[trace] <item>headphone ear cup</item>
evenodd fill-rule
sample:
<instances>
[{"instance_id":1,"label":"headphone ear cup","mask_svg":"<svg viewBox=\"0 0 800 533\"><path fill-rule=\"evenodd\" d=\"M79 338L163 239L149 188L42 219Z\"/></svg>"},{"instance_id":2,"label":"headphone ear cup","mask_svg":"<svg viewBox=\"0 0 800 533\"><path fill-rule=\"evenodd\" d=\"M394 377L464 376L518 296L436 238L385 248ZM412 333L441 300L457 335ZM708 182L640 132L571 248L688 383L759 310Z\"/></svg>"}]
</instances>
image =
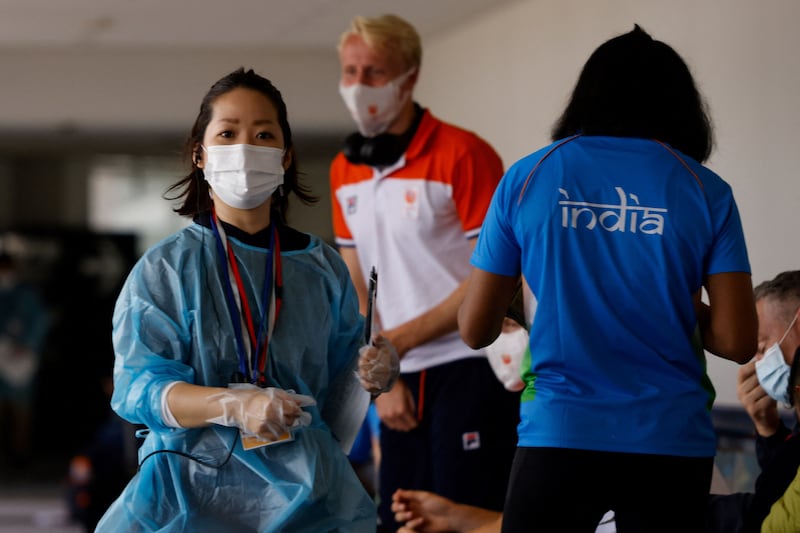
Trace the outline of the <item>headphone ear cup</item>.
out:
<instances>
[{"instance_id":1,"label":"headphone ear cup","mask_svg":"<svg viewBox=\"0 0 800 533\"><path fill-rule=\"evenodd\" d=\"M403 155L415 134L423 117L424 110L415 103L416 115L410 128L401 135L383 133L373 137L366 138L358 132L350 134L345 140L342 152L349 162L356 164L364 164L372 166L389 166L395 164Z\"/></svg>"},{"instance_id":2,"label":"headphone ear cup","mask_svg":"<svg viewBox=\"0 0 800 533\"><path fill-rule=\"evenodd\" d=\"M346 137L342 151L348 161L354 164L362 164L364 161L361 156L362 152L362 148L366 138L362 136L358 131Z\"/></svg>"},{"instance_id":3,"label":"headphone ear cup","mask_svg":"<svg viewBox=\"0 0 800 533\"><path fill-rule=\"evenodd\" d=\"M354 164L365 164L375 166L385 166L393 164L399 159L405 149L405 144L400 136L385 133L368 138L357 132L346 137L342 151L348 161Z\"/></svg>"},{"instance_id":4,"label":"headphone ear cup","mask_svg":"<svg viewBox=\"0 0 800 533\"><path fill-rule=\"evenodd\" d=\"M362 160L366 161L375 166L386 166L394 164L402 155L405 147L401 140L400 136L389 134L380 134L380 135L367 139L362 146L361 151Z\"/></svg>"}]
</instances>

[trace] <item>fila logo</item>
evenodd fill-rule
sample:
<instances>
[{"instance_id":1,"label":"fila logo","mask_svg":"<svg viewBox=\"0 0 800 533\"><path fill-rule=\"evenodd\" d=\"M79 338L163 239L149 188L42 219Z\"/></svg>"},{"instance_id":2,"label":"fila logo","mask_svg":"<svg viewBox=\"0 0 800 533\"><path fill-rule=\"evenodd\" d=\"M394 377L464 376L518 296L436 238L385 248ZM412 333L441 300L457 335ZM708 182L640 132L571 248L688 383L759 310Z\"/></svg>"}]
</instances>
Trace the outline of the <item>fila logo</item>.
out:
<instances>
[{"instance_id":1,"label":"fila logo","mask_svg":"<svg viewBox=\"0 0 800 533\"><path fill-rule=\"evenodd\" d=\"M473 432L467 432L462 434L462 445L464 450L475 450L480 448L480 436L479 432L475 431Z\"/></svg>"}]
</instances>

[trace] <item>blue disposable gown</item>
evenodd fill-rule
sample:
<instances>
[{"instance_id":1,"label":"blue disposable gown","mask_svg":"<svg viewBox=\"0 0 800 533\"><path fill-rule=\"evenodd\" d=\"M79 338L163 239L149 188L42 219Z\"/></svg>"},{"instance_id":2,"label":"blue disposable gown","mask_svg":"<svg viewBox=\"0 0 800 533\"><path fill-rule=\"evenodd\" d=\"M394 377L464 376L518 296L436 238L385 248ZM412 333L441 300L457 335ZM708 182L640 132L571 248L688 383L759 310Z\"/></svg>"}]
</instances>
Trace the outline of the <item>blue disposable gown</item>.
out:
<instances>
[{"instance_id":1,"label":"blue disposable gown","mask_svg":"<svg viewBox=\"0 0 800 533\"><path fill-rule=\"evenodd\" d=\"M317 405L306 409L314 416L311 425L294 431L294 441L246 451L242 448L237 429L216 425L198 429L176 429L166 426L161 415L161 395L166 384L177 380L201 385L225 387L238 367L232 323L225 303L213 233L207 228L195 223L152 247L135 265L118 299L112 324L115 353L113 409L128 421L146 425L150 430L139 452L140 469L97 526L97 531L287 532L376 531L375 505L361 485L327 423L337 407L330 402L353 376L363 325L349 273L337 252L313 235L306 249L283 252L283 303L269 349L268 372L272 385L316 398ZM251 304L259 307L268 250L231 239ZM179 453L157 453L165 449Z\"/></svg>"}]
</instances>

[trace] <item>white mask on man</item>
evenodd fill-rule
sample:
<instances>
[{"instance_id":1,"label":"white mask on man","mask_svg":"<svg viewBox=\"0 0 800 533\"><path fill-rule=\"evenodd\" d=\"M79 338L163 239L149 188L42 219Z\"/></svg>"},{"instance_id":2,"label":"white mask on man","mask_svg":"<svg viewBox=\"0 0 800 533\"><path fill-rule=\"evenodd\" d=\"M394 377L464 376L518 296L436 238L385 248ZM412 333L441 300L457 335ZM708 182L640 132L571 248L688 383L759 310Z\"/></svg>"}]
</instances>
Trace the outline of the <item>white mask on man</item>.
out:
<instances>
[{"instance_id":1,"label":"white mask on man","mask_svg":"<svg viewBox=\"0 0 800 533\"><path fill-rule=\"evenodd\" d=\"M230 206L239 209L252 209L264 203L284 181L284 171L283 162L285 153L283 149L245 144L215 145L204 147L207 155L203 170L206 179L215 195Z\"/></svg>"},{"instance_id":2,"label":"white mask on man","mask_svg":"<svg viewBox=\"0 0 800 533\"><path fill-rule=\"evenodd\" d=\"M357 125L359 132L366 137L373 137L385 132L391 123L396 119L402 108L410 97L411 91L401 91L401 85L416 71L415 67L384 85L379 87L356 84L345 86L340 83L339 89L341 97Z\"/></svg>"},{"instance_id":3,"label":"white mask on man","mask_svg":"<svg viewBox=\"0 0 800 533\"><path fill-rule=\"evenodd\" d=\"M791 330L797 320L798 316L796 311L795 316L789 325L779 341L771 345L764 353L763 357L755 362L755 369L759 383L768 395L775 400L787 405L791 404L788 388L791 368L787 362L780 346Z\"/></svg>"},{"instance_id":4,"label":"white mask on man","mask_svg":"<svg viewBox=\"0 0 800 533\"><path fill-rule=\"evenodd\" d=\"M525 328L520 327L508 332L501 332L495 341L485 348L488 360L496 376L508 391L520 391L524 386L520 374L522 360L528 347L529 335Z\"/></svg>"}]
</instances>

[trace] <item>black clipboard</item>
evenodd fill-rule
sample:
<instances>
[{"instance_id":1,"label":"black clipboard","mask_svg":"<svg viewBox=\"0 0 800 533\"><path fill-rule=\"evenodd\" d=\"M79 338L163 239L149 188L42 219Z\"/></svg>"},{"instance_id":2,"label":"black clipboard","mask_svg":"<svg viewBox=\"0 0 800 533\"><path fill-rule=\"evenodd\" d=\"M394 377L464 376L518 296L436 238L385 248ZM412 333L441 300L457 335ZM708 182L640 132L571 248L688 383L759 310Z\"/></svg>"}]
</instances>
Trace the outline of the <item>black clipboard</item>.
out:
<instances>
[{"instance_id":1,"label":"black clipboard","mask_svg":"<svg viewBox=\"0 0 800 533\"><path fill-rule=\"evenodd\" d=\"M371 270L369 278L366 315L364 334L364 340L367 345L372 344L372 331L374 323L375 301L377 294L377 285L378 277L376 268L373 266Z\"/></svg>"}]
</instances>

